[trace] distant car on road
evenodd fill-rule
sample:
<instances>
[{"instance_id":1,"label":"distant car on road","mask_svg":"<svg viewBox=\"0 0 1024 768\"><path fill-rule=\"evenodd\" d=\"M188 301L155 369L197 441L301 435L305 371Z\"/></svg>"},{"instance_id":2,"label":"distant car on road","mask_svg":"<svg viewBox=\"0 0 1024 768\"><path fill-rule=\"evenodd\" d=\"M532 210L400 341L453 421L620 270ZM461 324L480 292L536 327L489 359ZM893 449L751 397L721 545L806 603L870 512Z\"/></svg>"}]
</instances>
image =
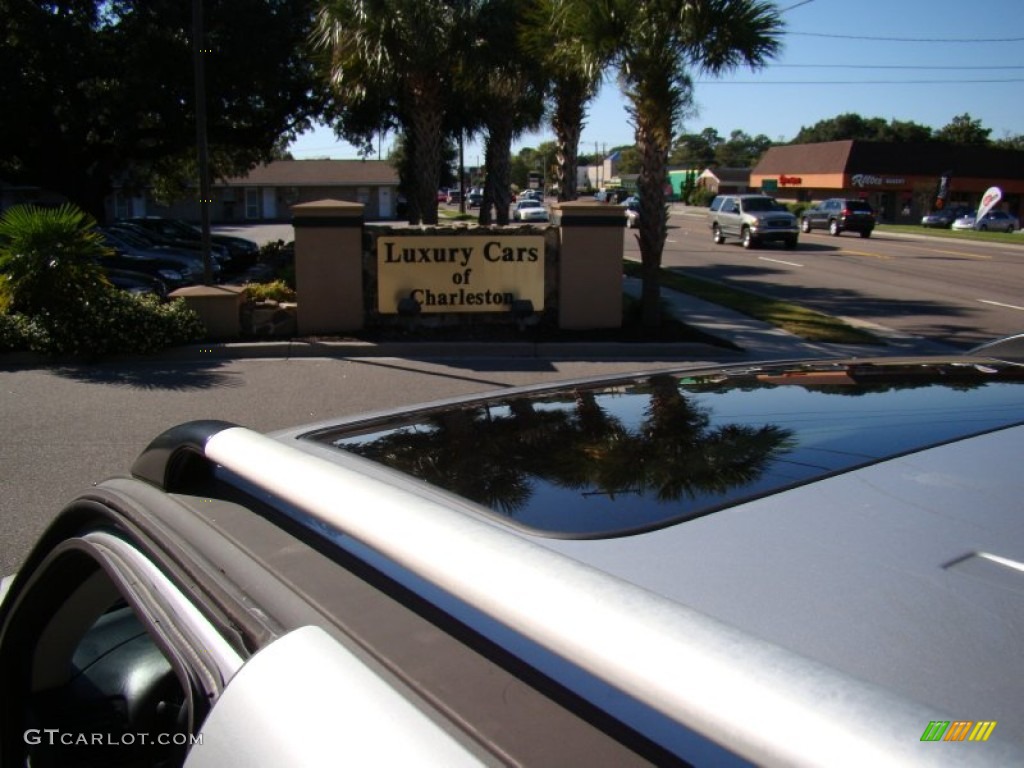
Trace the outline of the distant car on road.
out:
<instances>
[{"instance_id":1,"label":"distant car on road","mask_svg":"<svg viewBox=\"0 0 1024 768\"><path fill-rule=\"evenodd\" d=\"M519 221L523 222L534 221L545 222L549 220L549 215L545 206L539 201L532 199L521 199L515 205L512 215L513 221Z\"/></svg>"},{"instance_id":2,"label":"distant car on road","mask_svg":"<svg viewBox=\"0 0 1024 768\"><path fill-rule=\"evenodd\" d=\"M815 229L827 229L831 235L838 236L845 231L858 232L862 238L870 237L876 223L874 211L867 202L859 199L834 198L823 201L801 213L801 229L805 234Z\"/></svg>"},{"instance_id":3,"label":"distant car on road","mask_svg":"<svg viewBox=\"0 0 1024 768\"><path fill-rule=\"evenodd\" d=\"M714 198L709 208L708 219L714 243L723 244L727 237L739 238L744 248L753 248L767 242L782 242L788 248L797 248L799 233L796 217L772 197L758 194L736 194L732 195L720 195Z\"/></svg>"},{"instance_id":4,"label":"distant car on road","mask_svg":"<svg viewBox=\"0 0 1024 768\"><path fill-rule=\"evenodd\" d=\"M960 231L969 230L1005 232L1012 232L1020 228L1018 219L1003 211L988 211L979 222L976 218L976 211L972 211L954 220L951 229Z\"/></svg>"}]
</instances>

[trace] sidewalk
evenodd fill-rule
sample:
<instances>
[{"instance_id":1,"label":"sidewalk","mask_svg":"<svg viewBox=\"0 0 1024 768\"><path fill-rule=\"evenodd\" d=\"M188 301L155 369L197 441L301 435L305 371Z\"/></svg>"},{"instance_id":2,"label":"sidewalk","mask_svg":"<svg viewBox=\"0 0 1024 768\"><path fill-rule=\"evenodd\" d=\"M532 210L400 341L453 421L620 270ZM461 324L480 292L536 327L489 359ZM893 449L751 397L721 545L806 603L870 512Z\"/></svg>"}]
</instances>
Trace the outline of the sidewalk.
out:
<instances>
[{"instance_id":1,"label":"sidewalk","mask_svg":"<svg viewBox=\"0 0 1024 768\"><path fill-rule=\"evenodd\" d=\"M668 311L679 320L719 338L730 341L742 349L741 357L750 360L768 360L834 357L870 357L896 355L959 354L962 350L921 338L902 334L890 329L845 318L847 323L861 327L884 340L885 345L859 345L810 342L772 325L740 313L685 294L663 288L661 292L662 300ZM633 296L640 296L641 280L628 277L624 282L624 291Z\"/></svg>"}]
</instances>

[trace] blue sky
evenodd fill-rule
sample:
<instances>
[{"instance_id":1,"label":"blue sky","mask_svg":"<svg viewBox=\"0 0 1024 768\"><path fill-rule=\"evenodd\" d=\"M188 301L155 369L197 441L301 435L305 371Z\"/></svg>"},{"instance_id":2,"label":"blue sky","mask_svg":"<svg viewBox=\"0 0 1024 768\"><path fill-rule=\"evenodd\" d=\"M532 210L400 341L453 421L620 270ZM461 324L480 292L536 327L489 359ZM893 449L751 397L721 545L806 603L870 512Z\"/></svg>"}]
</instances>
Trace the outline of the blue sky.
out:
<instances>
[{"instance_id":1,"label":"blue sky","mask_svg":"<svg viewBox=\"0 0 1024 768\"><path fill-rule=\"evenodd\" d=\"M938 129L965 112L991 130L992 139L1024 133L1024 0L809 0L778 0L787 27L780 55L759 72L741 69L714 80L696 74L695 98L699 114L684 121L681 132L697 133L711 126L725 139L734 129L780 141L791 140L801 128L847 112L873 117L911 121ZM634 142L633 133L617 83L610 79L590 107L580 146L583 153ZM337 141L328 127L302 136L290 149L296 158L322 157L351 158L358 156L349 144ZM554 136L543 128L539 133L524 135L513 148L534 146ZM477 165L482 153L476 144L467 148L466 164ZM391 137L384 137L385 155Z\"/></svg>"}]
</instances>

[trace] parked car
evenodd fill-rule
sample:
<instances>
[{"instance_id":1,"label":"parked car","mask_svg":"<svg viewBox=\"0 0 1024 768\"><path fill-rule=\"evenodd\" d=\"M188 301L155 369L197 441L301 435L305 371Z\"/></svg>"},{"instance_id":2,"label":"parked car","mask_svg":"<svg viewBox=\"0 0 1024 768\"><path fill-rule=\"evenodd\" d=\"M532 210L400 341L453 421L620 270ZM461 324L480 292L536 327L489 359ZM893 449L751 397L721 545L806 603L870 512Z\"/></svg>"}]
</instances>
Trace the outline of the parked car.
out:
<instances>
[{"instance_id":1,"label":"parked car","mask_svg":"<svg viewBox=\"0 0 1024 768\"><path fill-rule=\"evenodd\" d=\"M963 206L953 206L936 211L934 211L922 217L921 226L928 228L944 228L949 229L955 220L960 217L970 213L970 209Z\"/></svg>"},{"instance_id":2,"label":"parked car","mask_svg":"<svg viewBox=\"0 0 1024 768\"><path fill-rule=\"evenodd\" d=\"M638 225L640 218L640 207L639 198L631 197L626 200L623 204L625 209L626 223L626 228L634 228Z\"/></svg>"},{"instance_id":3,"label":"parked car","mask_svg":"<svg viewBox=\"0 0 1024 768\"><path fill-rule=\"evenodd\" d=\"M98 226L97 231L111 252L100 260L110 267L148 274L163 281L170 290L194 284L202 279L202 261L190 256L183 257L154 248L142 247L132 236Z\"/></svg>"},{"instance_id":4,"label":"parked car","mask_svg":"<svg viewBox=\"0 0 1024 768\"><path fill-rule=\"evenodd\" d=\"M977 211L971 211L956 219L952 225L952 230L967 230L1012 232L1020 228L1018 219L1003 211L988 211L979 222L976 218Z\"/></svg>"},{"instance_id":5,"label":"parked car","mask_svg":"<svg viewBox=\"0 0 1024 768\"><path fill-rule=\"evenodd\" d=\"M536 221L545 222L549 220L549 215L545 206L541 203L532 199L520 199L514 206L512 214L512 220L524 222L531 221Z\"/></svg>"},{"instance_id":6,"label":"parked car","mask_svg":"<svg viewBox=\"0 0 1024 768\"><path fill-rule=\"evenodd\" d=\"M1024 667L1020 456L1024 450L1023 336L964 356L804 361L798 363L697 367L501 390L398 410L352 416L265 434L221 421L188 422L157 436L125 475L99 482L59 511L13 578L0 585L0 754L5 765L311 766L316 765L955 765L1024 766L1024 720L1018 671Z\"/></svg>"},{"instance_id":7,"label":"parked car","mask_svg":"<svg viewBox=\"0 0 1024 768\"><path fill-rule=\"evenodd\" d=\"M168 297L168 287L163 281L149 273L132 271L109 266L101 261L100 265L104 275L113 286L134 295L151 295L162 301L166 301Z\"/></svg>"},{"instance_id":8,"label":"parked car","mask_svg":"<svg viewBox=\"0 0 1024 768\"><path fill-rule=\"evenodd\" d=\"M203 260L201 244L193 241L170 239L158 232L134 222L121 220L111 223L107 228L113 231L134 236L141 243L150 248L157 249L163 252L169 251L202 262ZM214 266L214 271L219 273L224 270L229 261L228 253L225 247L211 242L210 247L210 256Z\"/></svg>"},{"instance_id":9,"label":"parked car","mask_svg":"<svg viewBox=\"0 0 1024 768\"><path fill-rule=\"evenodd\" d=\"M483 197L483 193L474 191L467 194L467 208L478 208L482 205Z\"/></svg>"},{"instance_id":10,"label":"parked car","mask_svg":"<svg viewBox=\"0 0 1024 768\"><path fill-rule=\"evenodd\" d=\"M153 264L154 259L157 263L179 272L187 284L194 284L202 281L204 273L204 263L197 251L171 245L157 235L131 225L120 223L98 229L106 245L126 259L133 259L143 263ZM222 270L219 260L211 259L212 272L215 279L220 277Z\"/></svg>"},{"instance_id":11,"label":"parked car","mask_svg":"<svg viewBox=\"0 0 1024 768\"><path fill-rule=\"evenodd\" d=\"M178 219L149 216L130 219L132 223L156 233L174 243L186 243L195 248L201 247L202 233L197 227ZM254 242L245 238L212 233L209 242L223 249L227 257L226 263L222 264L227 271L240 272L256 263L260 247Z\"/></svg>"},{"instance_id":12,"label":"parked car","mask_svg":"<svg viewBox=\"0 0 1024 768\"><path fill-rule=\"evenodd\" d=\"M859 199L834 198L823 201L801 213L801 229L805 234L815 229L827 229L831 235L838 236L845 231L858 232L862 238L870 237L876 223L876 218L873 210L867 202Z\"/></svg>"},{"instance_id":13,"label":"parked car","mask_svg":"<svg viewBox=\"0 0 1024 768\"><path fill-rule=\"evenodd\" d=\"M752 248L768 242L782 242L788 248L795 248L798 242L799 232L796 217L772 197L757 194L716 195L709 208L708 220L715 244L723 244L728 236L740 239L744 248Z\"/></svg>"}]
</instances>

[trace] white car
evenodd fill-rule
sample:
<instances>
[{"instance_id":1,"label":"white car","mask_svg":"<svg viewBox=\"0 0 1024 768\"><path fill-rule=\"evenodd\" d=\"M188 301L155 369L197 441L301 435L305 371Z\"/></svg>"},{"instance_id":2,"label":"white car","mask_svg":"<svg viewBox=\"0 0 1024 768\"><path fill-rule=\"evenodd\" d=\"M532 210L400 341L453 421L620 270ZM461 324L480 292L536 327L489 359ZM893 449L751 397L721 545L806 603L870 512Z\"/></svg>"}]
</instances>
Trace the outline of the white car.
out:
<instances>
[{"instance_id":1,"label":"white car","mask_svg":"<svg viewBox=\"0 0 1024 768\"><path fill-rule=\"evenodd\" d=\"M976 221L976 210L955 219L951 229L960 231L967 230L1013 232L1021 227L1017 218L1003 211L989 211L980 221Z\"/></svg>"},{"instance_id":2,"label":"white car","mask_svg":"<svg viewBox=\"0 0 1024 768\"><path fill-rule=\"evenodd\" d=\"M545 206L537 200L529 199L522 199L517 202L513 210L512 217L513 221L529 222L533 221L548 222L549 218L548 212Z\"/></svg>"}]
</instances>

